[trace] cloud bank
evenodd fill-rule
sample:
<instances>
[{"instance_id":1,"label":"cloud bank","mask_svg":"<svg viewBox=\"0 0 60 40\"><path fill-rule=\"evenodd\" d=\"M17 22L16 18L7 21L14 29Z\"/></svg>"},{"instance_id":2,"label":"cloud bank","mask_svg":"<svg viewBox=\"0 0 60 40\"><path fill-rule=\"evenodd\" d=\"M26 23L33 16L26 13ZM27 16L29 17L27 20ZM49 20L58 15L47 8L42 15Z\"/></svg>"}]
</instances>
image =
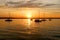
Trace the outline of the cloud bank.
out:
<instances>
[{"instance_id":1,"label":"cloud bank","mask_svg":"<svg viewBox=\"0 0 60 40\"><path fill-rule=\"evenodd\" d=\"M8 7L14 7L12 8L17 7L15 8L22 7L46 7L55 6L55 5L60 7L59 5L60 5L59 1L60 3L60 0L0 0L0 4Z\"/></svg>"}]
</instances>

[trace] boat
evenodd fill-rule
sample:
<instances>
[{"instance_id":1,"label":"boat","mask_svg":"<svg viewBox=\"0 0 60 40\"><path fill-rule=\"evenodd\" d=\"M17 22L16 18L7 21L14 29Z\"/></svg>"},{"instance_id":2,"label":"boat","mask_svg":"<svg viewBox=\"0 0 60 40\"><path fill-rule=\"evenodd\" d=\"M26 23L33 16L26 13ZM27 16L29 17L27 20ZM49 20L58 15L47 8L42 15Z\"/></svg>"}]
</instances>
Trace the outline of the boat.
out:
<instances>
[{"instance_id":1,"label":"boat","mask_svg":"<svg viewBox=\"0 0 60 40\"><path fill-rule=\"evenodd\" d=\"M43 22L41 20L37 19L35 19L35 22Z\"/></svg>"},{"instance_id":2,"label":"boat","mask_svg":"<svg viewBox=\"0 0 60 40\"><path fill-rule=\"evenodd\" d=\"M29 19L32 21L34 19Z\"/></svg>"},{"instance_id":3,"label":"boat","mask_svg":"<svg viewBox=\"0 0 60 40\"><path fill-rule=\"evenodd\" d=\"M48 20L51 21L51 19Z\"/></svg>"},{"instance_id":4,"label":"boat","mask_svg":"<svg viewBox=\"0 0 60 40\"><path fill-rule=\"evenodd\" d=\"M9 22L13 21L11 20L13 19L7 19L4 21Z\"/></svg>"},{"instance_id":5,"label":"boat","mask_svg":"<svg viewBox=\"0 0 60 40\"><path fill-rule=\"evenodd\" d=\"M8 18L4 21L8 22L12 22L12 19L10 17L10 13L7 14L9 14Z\"/></svg>"},{"instance_id":6,"label":"boat","mask_svg":"<svg viewBox=\"0 0 60 40\"><path fill-rule=\"evenodd\" d=\"M41 21L46 21L46 19L41 19Z\"/></svg>"}]
</instances>

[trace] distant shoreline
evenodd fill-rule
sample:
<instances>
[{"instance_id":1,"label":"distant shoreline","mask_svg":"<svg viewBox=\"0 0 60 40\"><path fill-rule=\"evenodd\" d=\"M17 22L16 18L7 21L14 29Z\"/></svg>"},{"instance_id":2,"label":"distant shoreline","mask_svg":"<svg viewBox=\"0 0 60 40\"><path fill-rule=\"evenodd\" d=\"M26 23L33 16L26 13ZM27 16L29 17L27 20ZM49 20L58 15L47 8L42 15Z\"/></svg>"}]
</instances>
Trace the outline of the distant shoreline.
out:
<instances>
[{"instance_id":1,"label":"distant shoreline","mask_svg":"<svg viewBox=\"0 0 60 40\"><path fill-rule=\"evenodd\" d=\"M23 17L0 17L0 19L60 19L60 17L42 17L38 18L36 17L31 18Z\"/></svg>"}]
</instances>

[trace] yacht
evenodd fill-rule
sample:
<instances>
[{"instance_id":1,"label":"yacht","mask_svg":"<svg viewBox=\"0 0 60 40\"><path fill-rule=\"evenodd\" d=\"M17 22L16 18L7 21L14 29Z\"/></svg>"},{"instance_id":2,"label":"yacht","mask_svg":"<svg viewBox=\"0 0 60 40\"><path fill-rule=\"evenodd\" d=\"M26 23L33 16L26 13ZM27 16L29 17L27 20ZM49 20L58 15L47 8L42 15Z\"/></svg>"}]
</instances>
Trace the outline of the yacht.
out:
<instances>
[{"instance_id":1,"label":"yacht","mask_svg":"<svg viewBox=\"0 0 60 40\"><path fill-rule=\"evenodd\" d=\"M41 20L37 19L35 19L35 22L43 22Z\"/></svg>"},{"instance_id":2,"label":"yacht","mask_svg":"<svg viewBox=\"0 0 60 40\"><path fill-rule=\"evenodd\" d=\"M12 22L12 19L10 17L10 13L7 14L9 15L8 18L4 21L8 22Z\"/></svg>"},{"instance_id":3,"label":"yacht","mask_svg":"<svg viewBox=\"0 0 60 40\"><path fill-rule=\"evenodd\" d=\"M13 19L7 19L4 21L9 22L13 21L11 20Z\"/></svg>"},{"instance_id":4,"label":"yacht","mask_svg":"<svg viewBox=\"0 0 60 40\"><path fill-rule=\"evenodd\" d=\"M46 19L41 19L41 21L46 21Z\"/></svg>"}]
</instances>

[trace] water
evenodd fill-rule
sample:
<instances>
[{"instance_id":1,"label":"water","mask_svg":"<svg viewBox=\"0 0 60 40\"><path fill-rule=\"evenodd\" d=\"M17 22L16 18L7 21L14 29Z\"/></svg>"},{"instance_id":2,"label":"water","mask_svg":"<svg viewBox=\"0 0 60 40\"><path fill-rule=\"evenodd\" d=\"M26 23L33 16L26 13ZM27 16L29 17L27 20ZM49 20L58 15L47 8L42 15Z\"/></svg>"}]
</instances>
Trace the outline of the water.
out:
<instances>
[{"instance_id":1,"label":"water","mask_svg":"<svg viewBox=\"0 0 60 40\"><path fill-rule=\"evenodd\" d=\"M8 22L4 21L7 19L0 19L0 40L60 40L60 19L52 19L52 21L50 21L47 19L46 18L47 21L40 22L38 23L34 22L34 18L32 21L29 19L13 19L13 21L12 22Z\"/></svg>"}]
</instances>

